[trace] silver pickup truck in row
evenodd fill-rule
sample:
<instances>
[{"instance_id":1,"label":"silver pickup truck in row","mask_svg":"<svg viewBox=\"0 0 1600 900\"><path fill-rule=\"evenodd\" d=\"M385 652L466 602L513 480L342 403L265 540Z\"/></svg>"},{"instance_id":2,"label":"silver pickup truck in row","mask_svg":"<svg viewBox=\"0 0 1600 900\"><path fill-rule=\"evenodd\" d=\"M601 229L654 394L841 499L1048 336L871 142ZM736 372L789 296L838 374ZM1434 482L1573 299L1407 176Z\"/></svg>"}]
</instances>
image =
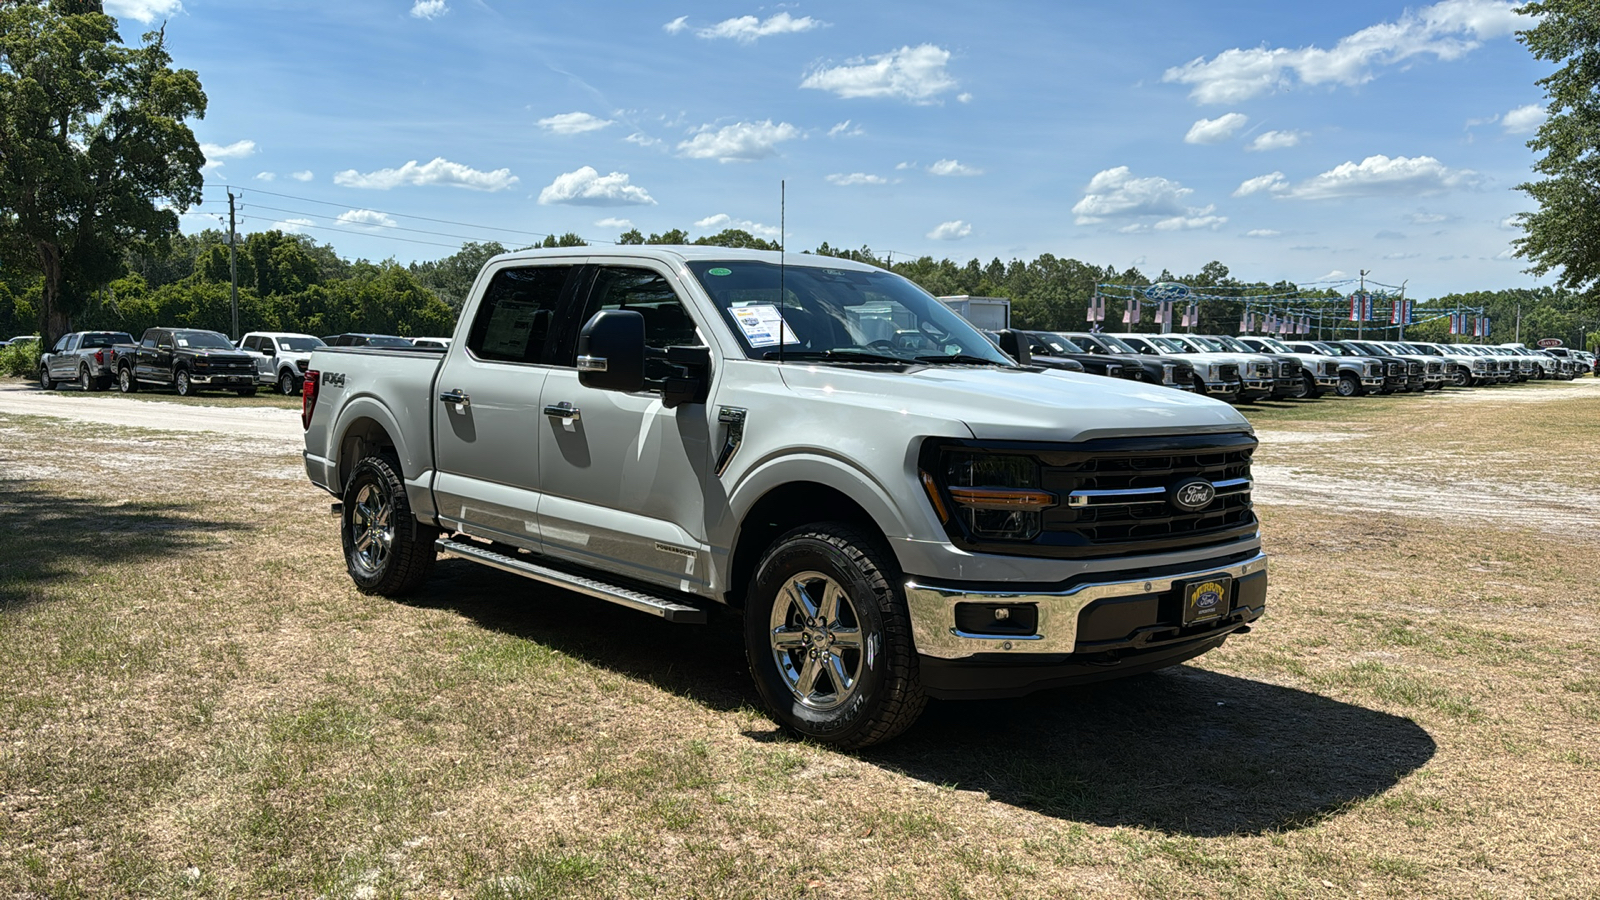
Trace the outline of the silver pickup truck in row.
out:
<instances>
[{"instance_id":1,"label":"silver pickup truck in row","mask_svg":"<svg viewBox=\"0 0 1600 900\"><path fill-rule=\"evenodd\" d=\"M964 320L907 280L870 266L831 258L705 247L580 247L499 255L479 273L448 349L316 348L302 390L306 469L313 482L336 496L347 570L360 590L392 597L420 589L441 553L684 623L700 623L717 604L743 612L746 656L760 696L783 727L842 748L888 740L913 723L929 697L1006 697L1053 685L1130 675L1190 660L1246 629L1265 611L1266 565L1251 499L1252 428L1229 405L1162 386L1019 366Z\"/></svg>"}]
</instances>

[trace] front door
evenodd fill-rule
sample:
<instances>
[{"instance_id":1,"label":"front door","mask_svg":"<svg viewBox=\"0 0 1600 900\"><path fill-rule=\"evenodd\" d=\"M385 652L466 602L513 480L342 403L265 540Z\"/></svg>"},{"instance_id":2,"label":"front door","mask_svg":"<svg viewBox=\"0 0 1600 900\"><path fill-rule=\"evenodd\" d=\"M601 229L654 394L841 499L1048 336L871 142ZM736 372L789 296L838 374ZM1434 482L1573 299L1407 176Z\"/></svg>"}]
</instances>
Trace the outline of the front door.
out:
<instances>
[{"instance_id":1,"label":"front door","mask_svg":"<svg viewBox=\"0 0 1600 900\"><path fill-rule=\"evenodd\" d=\"M504 266L492 274L465 340L450 347L431 395L437 475L434 484L435 509L442 520L468 534L535 550L540 548L538 517L540 501L538 473L540 434L544 421L539 409L540 396L550 369L550 347L557 332L558 312L570 306L583 270L577 261L557 260L536 265Z\"/></svg>"},{"instance_id":2,"label":"front door","mask_svg":"<svg viewBox=\"0 0 1600 900\"><path fill-rule=\"evenodd\" d=\"M542 395L539 428L541 502L539 520L547 554L684 592L703 592L710 583L709 547L704 522L704 484L711 462L707 404L694 402L666 410L659 387L667 372L664 360L651 359L646 368L647 390L631 394L587 388L581 384L575 366L575 326L563 335L561 365L550 369ZM666 271L641 262L637 266L605 265L598 267L582 314L570 320L577 326L602 309L637 310L645 319L647 346L654 349L705 344Z\"/></svg>"}]
</instances>

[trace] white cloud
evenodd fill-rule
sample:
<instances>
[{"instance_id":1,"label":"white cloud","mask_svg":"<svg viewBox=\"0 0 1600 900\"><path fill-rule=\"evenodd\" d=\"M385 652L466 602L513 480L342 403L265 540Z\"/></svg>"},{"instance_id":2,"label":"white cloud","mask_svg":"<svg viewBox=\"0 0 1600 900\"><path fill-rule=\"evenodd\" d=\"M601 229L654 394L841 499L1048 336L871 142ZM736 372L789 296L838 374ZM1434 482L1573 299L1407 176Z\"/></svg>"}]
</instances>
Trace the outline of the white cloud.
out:
<instances>
[{"instance_id":1,"label":"white cloud","mask_svg":"<svg viewBox=\"0 0 1600 900\"><path fill-rule=\"evenodd\" d=\"M633 229L635 226L631 220L625 218L611 217L608 217L595 221L594 226L602 228L624 230Z\"/></svg>"},{"instance_id":2,"label":"white cloud","mask_svg":"<svg viewBox=\"0 0 1600 900\"><path fill-rule=\"evenodd\" d=\"M895 165L895 170L906 170L915 167L915 164L910 162L901 162Z\"/></svg>"},{"instance_id":3,"label":"white cloud","mask_svg":"<svg viewBox=\"0 0 1600 900\"><path fill-rule=\"evenodd\" d=\"M403 185L444 185L491 192L507 189L518 183L519 179L504 168L488 172L476 170L462 164L451 162L440 157L420 166L414 159L397 168L383 169L364 174L352 169L334 174L334 183L346 187L386 190Z\"/></svg>"},{"instance_id":4,"label":"white cloud","mask_svg":"<svg viewBox=\"0 0 1600 900\"><path fill-rule=\"evenodd\" d=\"M446 0L416 0L410 12L411 17L426 19L434 19L448 12L449 8Z\"/></svg>"},{"instance_id":5,"label":"white cloud","mask_svg":"<svg viewBox=\"0 0 1600 900\"><path fill-rule=\"evenodd\" d=\"M956 100L961 103L965 104L970 103L974 96L969 92L964 92L957 95Z\"/></svg>"},{"instance_id":6,"label":"white cloud","mask_svg":"<svg viewBox=\"0 0 1600 900\"><path fill-rule=\"evenodd\" d=\"M306 182L313 180L314 174L309 170L300 171L291 173L289 177L290 177L297 181Z\"/></svg>"},{"instance_id":7,"label":"white cloud","mask_svg":"<svg viewBox=\"0 0 1600 900\"><path fill-rule=\"evenodd\" d=\"M222 160L246 158L254 154L256 147L255 142L250 140L240 140L228 145L222 145L210 143L201 143L200 149L209 162L215 163Z\"/></svg>"},{"instance_id":8,"label":"white cloud","mask_svg":"<svg viewBox=\"0 0 1600 900\"><path fill-rule=\"evenodd\" d=\"M681 16L662 26L663 30L670 34L676 34L688 29L687 16Z\"/></svg>"},{"instance_id":9,"label":"white cloud","mask_svg":"<svg viewBox=\"0 0 1600 900\"><path fill-rule=\"evenodd\" d=\"M1227 217L1213 215L1214 207L1208 206L1201 209L1191 211L1191 214L1167 218L1156 222L1153 227L1156 231L1171 231L1205 229L1215 230L1228 221Z\"/></svg>"},{"instance_id":10,"label":"white cloud","mask_svg":"<svg viewBox=\"0 0 1600 900\"><path fill-rule=\"evenodd\" d=\"M762 122L740 123L713 130L711 125L704 126L690 139L679 143L677 147L681 156L699 159L715 159L721 162L756 160L776 155L776 144L800 136L799 129L787 123L774 124L770 119Z\"/></svg>"},{"instance_id":11,"label":"white cloud","mask_svg":"<svg viewBox=\"0 0 1600 900\"><path fill-rule=\"evenodd\" d=\"M957 240L967 237L972 232L972 225L961 220L954 220L942 223L931 231L927 233L926 237L935 240Z\"/></svg>"},{"instance_id":12,"label":"white cloud","mask_svg":"<svg viewBox=\"0 0 1600 900\"><path fill-rule=\"evenodd\" d=\"M157 18L164 18L182 10L181 0L105 0L104 7L106 14L119 18L133 18L147 25Z\"/></svg>"},{"instance_id":13,"label":"white cloud","mask_svg":"<svg viewBox=\"0 0 1600 900\"><path fill-rule=\"evenodd\" d=\"M551 133L561 135L573 135L602 129L612 124L613 120L605 120L584 112L572 112L560 114L537 120L538 125Z\"/></svg>"},{"instance_id":14,"label":"white cloud","mask_svg":"<svg viewBox=\"0 0 1600 900\"><path fill-rule=\"evenodd\" d=\"M1524 134L1536 132L1548 116L1547 110L1539 104L1529 104L1509 111L1503 116L1501 124L1507 134Z\"/></svg>"},{"instance_id":15,"label":"white cloud","mask_svg":"<svg viewBox=\"0 0 1600 900\"><path fill-rule=\"evenodd\" d=\"M663 142L659 139L651 137L640 132L635 132L622 139L626 142L633 143L643 147L652 147L661 145Z\"/></svg>"},{"instance_id":16,"label":"white cloud","mask_svg":"<svg viewBox=\"0 0 1600 900\"><path fill-rule=\"evenodd\" d=\"M1272 238L1281 236L1282 232L1271 229L1253 229L1246 232L1246 237L1259 238Z\"/></svg>"},{"instance_id":17,"label":"white cloud","mask_svg":"<svg viewBox=\"0 0 1600 900\"><path fill-rule=\"evenodd\" d=\"M352 209L339 215L336 220L339 224L344 225L372 229L397 227L397 222L389 216L380 212L364 209Z\"/></svg>"},{"instance_id":18,"label":"white cloud","mask_svg":"<svg viewBox=\"0 0 1600 900\"><path fill-rule=\"evenodd\" d=\"M1247 151L1267 151L1291 148L1297 146L1305 135L1301 132L1289 131L1274 131L1261 132L1246 148Z\"/></svg>"},{"instance_id":19,"label":"white cloud","mask_svg":"<svg viewBox=\"0 0 1600 900\"><path fill-rule=\"evenodd\" d=\"M1497 223L1497 227L1504 230L1522 231L1521 218L1521 214L1514 214L1504 218Z\"/></svg>"},{"instance_id":20,"label":"white cloud","mask_svg":"<svg viewBox=\"0 0 1600 900\"><path fill-rule=\"evenodd\" d=\"M274 181L276 176L274 172L268 171L258 172L254 177L255 180L270 182Z\"/></svg>"},{"instance_id":21,"label":"white cloud","mask_svg":"<svg viewBox=\"0 0 1600 900\"><path fill-rule=\"evenodd\" d=\"M1477 48L1483 40L1505 36L1529 24L1529 20L1513 12L1517 4L1506 0L1444 0L1419 10L1408 10L1395 22L1374 25L1342 38L1331 50L1316 47L1229 49L1208 60L1201 57L1166 71L1162 80L1191 85L1191 99L1208 104L1236 103L1273 90L1290 87L1295 79L1305 85L1334 84L1355 86L1373 79L1373 68L1399 64L1415 56L1429 54L1442 61L1456 60Z\"/></svg>"},{"instance_id":22,"label":"white cloud","mask_svg":"<svg viewBox=\"0 0 1600 900\"><path fill-rule=\"evenodd\" d=\"M557 176L552 183L540 192L538 202L543 205L559 204L600 206L655 205L655 201L644 188L629 184L630 176L616 171L602 177L593 167L585 166L575 171Z\"/></svg>"},{"instance_id":23,"label":"white cloud","mask_svg":"<svg viewBox=\"0 0 1600 900\"><path fill-rule=\"evenodd\" d=\"M1482 182L1477 173L1470 170L1448 168L1434 158L1426 156L1411 158L1373 155L1359 163L1347 162L1287 190L1283 195L1295 199L1327 199L1364 196L1426 195L1475 186Z\"/></svg>"},{"instance_id":24,"label":"white cloud","mask_svg":"<svg viewBox=\"0 0 1600 900\"><path fill-rule=\"evenodd\" d=\"M307 218L293 218L274 222L271 229L288 233L304 233L305 229L315 225L314 220Z\"/></svg>"},{"instance_id":25,"label":"white cloud","mask_svg":"<svg viewBox=\"0 0 1600 900\"><path fill-rule=\"evenodd\" d=\"M804 32L827 24L808 17L793 18L786 12L781 12L763 21L750 15L727 19L714 25L696 30L697 36L703 39L733 39L742 43L752 43L762 37L779 34ZM685 20L680 19L671 24L677 25Z\"/></svg>"},{"instance_id":26,"label":"white cloud","mask_svg":"<svg viewBox=\"0 0 1600 900\"><path fill-rule=\"evenodd\" d=\"M846 120L831 127L827 133L827 137L851 137L863 135L865 133L863 128L859 125L853 126L850 120Z\"/></svg>"},{"instance_id":27,"label":"white cloud","mask_svg":"<svg viewBox=\"0 0 1600 900\"><path fill-rule=\"evenodd\" d=\"M719 231L730 229L737 229L745 231L753 235L775 240L780 236L780 228L768 226L749 220L736 220L726 214L719 213L694 222L695 227L708 231L714 230Z\"/></svg>"},{"instance_id":28,"label":"white cloud","mask_svg":"<svg viewBox=\"0 0 1600 900\"><path fill-rule=\"evenodd\" d=\"M1092 178L1085 190L1085 196L1072 208L1077 224L1091 224L1113 217L1161 216L1165 218L1189 214L1190 210L1182 201L1194 191L1162 177L1134 178L1127 166L1121 166L1100 172Z\"/></svg>"},{"instance_id":29,"label":"white cloud","mask_svg":"<svg viewBox=\"0 0 1600 900\"><path fill-rule=\"evenodd\" d=\"M881 176L864 173L855 173L847 174L837 173L828 175L824 179L832 184L839 186L848 186L868 184L875 185L885 184L889 181Z\"/></svg>"},{"instance_id":30,"label":"white cloud","mask_svg":"<svg viewBox=\"0 0 1600 900\"><path fill-rule=\"evenodd\" d=\"M1201 119L1195 122L1184 137L1184 142L1192 144L1215 144L1231 139L1248 121L1248 117L1240 113L1229 113L1214 119Z\"/></svg>"},{"instance_id":31,"label":"white cloud","mask_svg":"<svg viewBox=\"0 0 1600 900\"><path fill-rule=\"evenodd\" d=\"M1420 258L1422 254L1414 252L1397 252L1386 254L1379 258L1386 260L1400 260Z\"/></svg>"},{"instance_id":32,"label":"white cloud","mask_svg":"<svg viewBox=\"0 0 1600 900\"><path fill-rule=\"evenodd\" d=\"M928 166L929 173L938 176L975 176L983 174L984 170L964 165L954 159L942 159Z\"/></svg>"},{"instance_id":33,"label":"white cloud","mask_svg":"<svg viewBox=\"0 0 1600 900\"><path fill-rule=\"evenodd\" d=\"M1246 180L1233 193L1233 197L1245 197L1263 191L1278 193L1288 189L1288 182L1283 173L1275 171L1271 173Z\"/></svg>"},{"instance_id":34,"label":"white cloud","mask_svg":"<svg viewBox=\"0 0 1600 900\"><path fill-rule=\"evenodd\" d=\"M1439 213L1430 213L1423 211L1418 211L1407 216L1407 220L1412 223L1423 225L1440 223L1449 220L1450 216Z\"/></svg>"},{"instance_id":35,"label":"white cloud","mask_svg":"<svg viewBox=\"0 0 1600 900\"><path fill-rule=\"evenodd\" d=\"M939 95L957 88L958 82L945 70L952 53L932 44L925 44L915 47L905 46L895 51L866 59L858 58L838 67L816 69L803 79L800 87L830 91L842 98L896 98L919 104L934 103Z\"/></svg>"}]
</instances>

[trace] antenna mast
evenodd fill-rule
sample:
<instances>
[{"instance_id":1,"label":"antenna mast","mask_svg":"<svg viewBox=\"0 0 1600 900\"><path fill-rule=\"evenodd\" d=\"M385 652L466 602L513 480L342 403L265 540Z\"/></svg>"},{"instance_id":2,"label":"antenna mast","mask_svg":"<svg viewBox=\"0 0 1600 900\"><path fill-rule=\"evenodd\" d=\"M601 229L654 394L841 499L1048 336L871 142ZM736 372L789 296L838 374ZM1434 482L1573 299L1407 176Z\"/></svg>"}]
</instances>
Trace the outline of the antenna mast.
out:
<instances>
[{"instance_id":1,"label":"antenna mast","mask_svg":"<svg viewBox=\"0 0 1600 900\"><path fill-rule=\"evenodd\" d=\"M779 340L779 361L782 365L785 360L785 351L787 323L784 317L785 299L786 208L786 182L780 179L780 258L779 309L780 321L778 330Z\"/></svg>"}]
</instances>

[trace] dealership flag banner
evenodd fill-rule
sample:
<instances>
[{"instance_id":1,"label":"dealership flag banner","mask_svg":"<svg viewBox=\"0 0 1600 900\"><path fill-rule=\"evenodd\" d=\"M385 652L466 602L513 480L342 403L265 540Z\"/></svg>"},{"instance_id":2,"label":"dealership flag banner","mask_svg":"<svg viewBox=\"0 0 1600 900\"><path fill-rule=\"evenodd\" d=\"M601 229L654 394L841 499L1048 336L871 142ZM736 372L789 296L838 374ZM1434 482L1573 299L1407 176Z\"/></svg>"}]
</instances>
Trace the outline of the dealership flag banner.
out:
<instances>
[{"instance_id":1,"label":"dealership flag banner","mask_svg":"<svg viewBox=\"0 0 1600 900\"><path fill-rule=\"evenodd\" d=\"M1092 296L1087 309L1086 322L1101 322L1105 321L1106 299L1103 295L1097 293Z\"/></svg>"},{"instance_id":2,"label":"dealership flag banner","mask_svg":"<svg viewBox=\"0 0 1600 900\"><path fill-rule=\"evenodd\" d=\"M1137 298L1131 298L1127 301L1125 311L1122 320L1124 324L1135 324L1139 323L1142 317L1142 306L1140 302Z\"/></svg>"},{"instance_id":3,"label":"dealership flag banner","mask_svg":"<svg viewBox=\"0 0 1600 900\"><path fill-rule=\"evenodd\" d=\"M1182 325L1185 327L1193 327L1198 326L1198 301L1191 301L1187 306L1183 315Z\"/></svg>"}]
</instances>

